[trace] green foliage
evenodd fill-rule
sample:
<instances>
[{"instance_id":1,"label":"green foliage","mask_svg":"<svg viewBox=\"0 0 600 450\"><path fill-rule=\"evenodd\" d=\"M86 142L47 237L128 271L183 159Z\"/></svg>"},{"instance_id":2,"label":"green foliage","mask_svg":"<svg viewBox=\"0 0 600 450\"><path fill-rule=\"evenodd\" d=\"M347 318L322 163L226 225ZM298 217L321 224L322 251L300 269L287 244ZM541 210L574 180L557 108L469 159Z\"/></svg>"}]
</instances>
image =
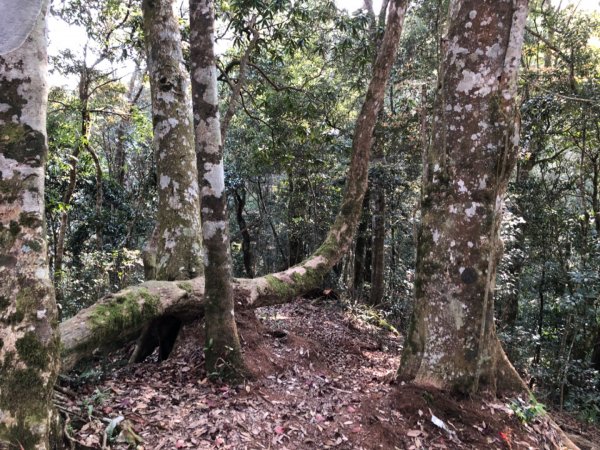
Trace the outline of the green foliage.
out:
<instances>
[{"instance_id":1,"label":"green foliage","mask_svg":"<svg viewBox=\"0 0 600 450\"><path fill-rule=\"evenodd\" d=\"M530 423L535 419L540 417L546 414L545 405L538 402L533 394L530 394L528 403L519 397L512 401L509 406L521 422L525 424Z\"/></svg>"}]
</instances>

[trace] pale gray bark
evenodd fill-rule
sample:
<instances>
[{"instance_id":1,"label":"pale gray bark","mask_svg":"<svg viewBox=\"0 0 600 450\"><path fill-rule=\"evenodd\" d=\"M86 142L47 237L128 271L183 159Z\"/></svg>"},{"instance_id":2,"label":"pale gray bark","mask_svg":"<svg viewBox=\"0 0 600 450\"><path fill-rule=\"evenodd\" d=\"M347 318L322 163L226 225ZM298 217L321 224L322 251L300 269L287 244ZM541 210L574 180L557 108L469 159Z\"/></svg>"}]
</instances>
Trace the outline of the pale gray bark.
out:
<instances>
[{"instance_id":1,"label":"pale gray bark","mask_svg":"<svg viewBox=\"0 0 600 450\"><path fill-rule=\"evenodd\" d=\"M43 0L19 0L18 2L14 0L0 0L0 30L0 55L9 53L14 51L22 46L36 24L42 8Z\"/></svg>"},{"instance_id":2,"label":"pale gray bark","mask_svg":"<svg viewBox=\"0 0 600 450\"><path fill-rule=\"evenodd\" d=\"M145 0L143 4L144 26L151 91L159 198L158 211L158 240L156 262L156 279L167 280L189 279L202 274L202 250L199 193L195 152L189 77L183 63L180 32L173 8L173 0Z\"/></svg>"},{"instance_id":3,"label":"pale gray bark","mask_svg":"<svg viewBox=\"0 0 600 450\"><path fill-rule=\"evenodd\" d=\"M49 276L44 211L44 167L47 151L46 136L47 66L45 25L47 2L43 2L42 11L37 17L32 31L15 50L0 56L0 280L0 428L0 448L50 449L49 438L52 425L52 389L59 367L59 342L56 326L57 312L53 289ZM15 2L2 9L2 15L12 12L21 5Z\"/></svg>"},{"instance_id":4,"label":"pale gray bark","mask_svg":"<svg viewBox=\"0 0 600 450\"><path fill-rule=\"evenodd\" d=\"M219 114L218 91L214 50L214 4L212 0L190 0L190 14L193 98L196 123L196 149L201 188L201 209L203 230L205 281L205 297L206 365L208 373L216 373L229 378L238 376L243 369L243 364L240 342L235 321L232 281L232 265L229 246L229 235L227 201L224 173L222 132ZM229 111L234 106L236 91L238 95L244 78L240 78L233 92Z\"/></svg>"},{"instance_id":5,"label":"pale gray bark","mask_svg":"<svg viewBox=\"0 0 600 450\"><path fill-rule=\"evenodd\" d=\"M519 128L516 95L517 76L527 12L527 0L453 0L450 5L449 29L443 56L437 102L434 114L432 141L426 157L422 205L422 222L419 228L415 288L415 308L400 370L401 379L467 392L502 389L523 389L522 382L506 358L496 336L493 314L493 297L497 264L502 252L499 230L506 187L516 159L519 141Z\"/></svg>"}]
</instances>

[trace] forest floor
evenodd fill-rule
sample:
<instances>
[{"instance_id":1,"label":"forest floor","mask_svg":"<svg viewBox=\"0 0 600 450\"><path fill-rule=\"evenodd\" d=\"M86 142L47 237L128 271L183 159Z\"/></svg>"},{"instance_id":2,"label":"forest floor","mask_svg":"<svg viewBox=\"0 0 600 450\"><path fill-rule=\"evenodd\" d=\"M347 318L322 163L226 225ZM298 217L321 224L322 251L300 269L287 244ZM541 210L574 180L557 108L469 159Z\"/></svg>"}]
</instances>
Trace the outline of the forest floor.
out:
<instances>
[{"instance_id":1,"label":"forest floor","mask_svg":"<svg viewBox=\"0 0 600 450\"><path fill-rule=\"evenodd\" d=\"M557 433L543 417L534 417L522 424L513 409L526 411L527 403L511 408L516 399L459 399L439 390L394 383L402 342L397 334L372 325L360 315L336 301L302 299L292 303L245 313L238 319L246 360L253 376L237 387L209 383L203 368L203 341L200 324L187 326L181 332L174 352L168 360L158 363L149 359L141 364L125 365L126 352L117 353L83 373L63 379L56 394L58 407L69 420L65 428L72 448L205 449L504 449L556 449ZM570 433L580 434L592 449L592 442L600 442L600 431L567 419L563 423Z\"/></svg>"}]
</instances>

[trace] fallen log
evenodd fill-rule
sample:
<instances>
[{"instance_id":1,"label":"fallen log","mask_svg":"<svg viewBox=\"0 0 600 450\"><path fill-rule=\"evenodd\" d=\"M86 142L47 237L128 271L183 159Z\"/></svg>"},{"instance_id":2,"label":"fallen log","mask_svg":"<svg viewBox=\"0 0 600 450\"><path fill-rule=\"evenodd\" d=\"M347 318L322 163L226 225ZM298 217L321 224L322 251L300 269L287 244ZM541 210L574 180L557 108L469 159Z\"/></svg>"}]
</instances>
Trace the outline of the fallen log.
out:
<instances>
[{"instance_id":1,"label":"fallen log","mask_svg":"<svg viewBox=\"0 0 600 450\"><path fill-rule=\"evenodd\" d=\"M186 324L203 316L204 278L199 277L194 279L183 281L150 281L131 287L110 295L61 323L60 328L62 347L62 372L69 371L82 359L89 357L98 351L106 351L114 349L136 339L147 325L161 316L172 316ZM233 284L236 308L243 309L286 303L313 287L330 271L333 260L320 255L330 247L324 244L313 256L302 263L284 271L253 279L235 279ZM335 252L343 254L343 248L348 246L351 240L335 239L338 246Z\"/></svg>"}]
</instances>

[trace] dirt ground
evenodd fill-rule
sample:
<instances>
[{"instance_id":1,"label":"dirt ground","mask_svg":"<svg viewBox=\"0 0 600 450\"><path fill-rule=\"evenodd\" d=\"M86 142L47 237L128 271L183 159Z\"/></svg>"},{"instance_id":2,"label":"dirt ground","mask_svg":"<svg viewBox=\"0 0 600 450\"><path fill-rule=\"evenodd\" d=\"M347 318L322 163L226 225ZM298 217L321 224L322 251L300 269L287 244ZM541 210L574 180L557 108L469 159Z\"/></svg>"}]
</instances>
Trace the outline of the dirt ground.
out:
<instances>
[{"instance_id":1,"label":"dirt ground","mask_svg":"<svg viewBox=\"0 0 600 450\"><path fill-rule=\"evenodd\" d=\"M459 399L434 389L394 384L402 344L400 336L365 322L335 301L305 300L246 313L239 320L245 358L253 375L242 384L232 387L208 382L203 367L203 341L200 323L183 329L172 357L161 363L149 360L140 364L126 366L127 353L123 351L97 363L95 367L81 374L63 378L56 394L56 402L67 422L65 426L71 448L206 449L486 449L553 449L558 441L557 433L544 418L534 417L523 425L509 406L515 399ZM569 433L579 434L584 448L593 448L593 442L600 442L598 429L584 427L565 415L557 419Z\"/></svg>"}]
</instances>

